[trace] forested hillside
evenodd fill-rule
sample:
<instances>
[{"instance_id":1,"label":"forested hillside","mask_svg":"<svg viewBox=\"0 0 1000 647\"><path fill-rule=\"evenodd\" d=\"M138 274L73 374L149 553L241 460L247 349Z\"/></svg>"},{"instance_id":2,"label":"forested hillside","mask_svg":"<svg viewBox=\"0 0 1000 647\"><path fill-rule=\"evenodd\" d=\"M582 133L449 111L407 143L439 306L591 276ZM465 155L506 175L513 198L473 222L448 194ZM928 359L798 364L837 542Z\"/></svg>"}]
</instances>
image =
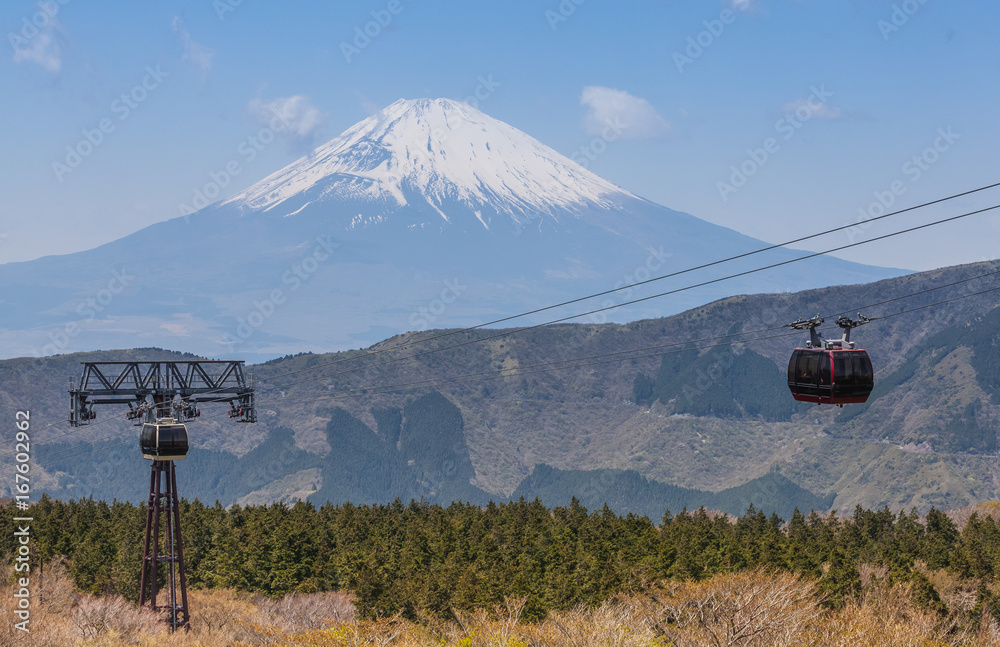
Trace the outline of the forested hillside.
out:
<instances>
[{"instance_id":1,"label":"forested hillside","mask_svg":"<svg viewBox=\"0 0 1000 647\"><path fill-rule=\"evenodd\" d=\"M931 447L950 452L995 454L997 449L997 430L1000 419L995 408L1000 401L1000 308L960 325L950 327L921 341L907 352L898 368L880 380L867 403L846 409L836 419L835 433L864 437L875 435L892 439L900 444L927 442ZM932 416L922 415L929 407L936 413Z\"/></svg>"},{"instance_id":2,"label":"forested hillside","mask_svg":"<svg viewBox=\"0 0 1000 647\"><path fill-rule=\"evenodd\" d=\"M841 286L796 293L732 297L675 316L624 324L564 324L527 330L430 331L399 336L365 350L320 355L304 353L249 367L259 388L259 423L240 426L227 421L224 410L207 406L190 430L194 448L179 470L182 494L208 501L263 503L278 500L382 502L423 498L431 502L507 500L541 464L566 473L610 470L592 475L635 473L649 484L638 499L649 500L665 486L716 493L737 488L777 470L792 483L842 511L861 505L899 509L958 506L1000 497L1000 464L996 461L999 379L992 360L997 342L997 292L935 304L993 287L994 277L972 279L1000 268L996 261L920 273L863 286ZM145 497L147 467L137 455L134 427L125 423L123 410L100 409L94 425L72 430L66 426L66 382L84 360L185 358L180 354L153 348L0 361L0 415L11 419L16 409L32 410L37 488L65 498L93 495L138 501ZM789 352L804 339L780 326L799 317L852 311L883 302L863 311L877 320L855 331L855 340L869 351L876 368L876 389L868 405L837 409L793 402L786 391L784 370ZM621 511L650 509L617 499ZM566 488L559 486L557 503L565 501ZM12 458L0 453L0 466Z\"/></svg>"},{"instance_id":3,"label":"forested hillside","mask_svg":"<svg viewBox=\"0 0 1000 647\"><path fill-rule=\"evenodd\" d=\"M717 574L762 568L819 577L828 605L836 608L861 591L859 564L887 568L893 581L913 582L923 592L925 604L941 604L922 569L946 569L961 578L994 578L1000 571L1000 528L992 516L972 516L960 531L947 515L932 509L924 520L912 513L856 509L850 518L794 511L788 523L750 508L737 520L706 514L705 510L668 512L655 524L645 517L615 515L608 507L591 512L576 502L551 509L524 500L507 504L441 506L398 502L376 506L298 504L225 508L193 502L182 504L184 547L189 586L196 588L231 588L277 596L291 592L352 591L360 614L389 616L400 610L412 618L419 611L449 618L455 609L491 608L509 598L526 597L525 615L529 620L582 604L596 606L618 593L643 591L660 579L702 580ZM144 510L131 504L43 499L32 507L35 559L47 564L65 556L78 589L137 598ZM15 549L12 521L15 506L8 504L0 518L0 558L8 558Z\"/></svg>"},{"instance_id":4,"label":"forested hillside","mask_svg":"<svg viewBox=\"0 0 1000 647\"><path fill-rule=\"evenodd\" d=\"M769 359L750 349L737 353L727 348L713 348L700 354L695 350L663 356L657 374L651 378L642 373L637 373L633 387L633 400L640 405L650 405L656 402L666 405L671 413L730 418L759 418L769 421L787 421L804 407L789 397L784 372Z\"/></svg>"}]
</instances>

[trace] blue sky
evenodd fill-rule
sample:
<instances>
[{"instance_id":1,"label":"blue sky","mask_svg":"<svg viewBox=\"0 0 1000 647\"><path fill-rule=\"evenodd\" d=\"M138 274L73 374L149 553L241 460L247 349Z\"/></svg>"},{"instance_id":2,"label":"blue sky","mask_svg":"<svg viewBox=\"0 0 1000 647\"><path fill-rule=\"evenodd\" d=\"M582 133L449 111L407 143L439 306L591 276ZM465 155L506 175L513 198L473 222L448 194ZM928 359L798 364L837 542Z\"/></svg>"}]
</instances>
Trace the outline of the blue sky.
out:
<instances>
[{"instance_id":1,"label":"blue sky","mask_svg":"<svg viewBox=\"0 0 1000 647\"><path fill-rule=\"evenodd\" d=\"M610 2L571 0L446 3L427 0L279 3L256 0L167 2L4 2L0 14L6 41L0 61L4 146L0 161L0 263L91 248L179 214L179 209L261 129L260 115L276 104L292 109L294 131L266 144L225 189L229 193L250 185L398 98L481 96L478 106L638 195L774 243L882 212L877 197L897 208L999 181L1000 4L934 0L827 2L796 0ZM985 214L962 223L841 253L851 260L918 270L1000 256L1000 215ZM896 221L909 224L1000 203L1000 190ZM897 226L895 222L841 235L826 246L874 237ZM619 132L600 127L614 118L628 126Z\"/></svg>"}]
</instances>

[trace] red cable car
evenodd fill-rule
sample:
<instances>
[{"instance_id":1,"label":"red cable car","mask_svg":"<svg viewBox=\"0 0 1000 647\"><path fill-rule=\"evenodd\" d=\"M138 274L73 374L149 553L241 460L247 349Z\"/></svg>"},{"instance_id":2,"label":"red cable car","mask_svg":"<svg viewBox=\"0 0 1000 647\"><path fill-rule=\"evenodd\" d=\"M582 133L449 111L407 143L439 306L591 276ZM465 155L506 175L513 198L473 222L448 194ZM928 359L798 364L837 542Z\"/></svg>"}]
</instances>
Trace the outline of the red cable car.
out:
<instances>
[{"instance_id":1,"label":"red cable car","mask_svg":"<svg viewBox=\"0 0 1000 647\"><path fill-rule=\"evenodd\" d=\"M825 321L818 317L805 321L800 320L788 326L797 329L809 329L811 337L805 348L796 348L791 357L788 366L788 386L795 400L820 404L833 404L841 406L845 404L866 402L874 386L872 363L866 351L854 348L854 342L849 341L851 328L867 323L871 320L860 315L857 321L842 317L835 322L845 331L839 340L825 340L815 329Z\"/></svg>"}]
</instances>

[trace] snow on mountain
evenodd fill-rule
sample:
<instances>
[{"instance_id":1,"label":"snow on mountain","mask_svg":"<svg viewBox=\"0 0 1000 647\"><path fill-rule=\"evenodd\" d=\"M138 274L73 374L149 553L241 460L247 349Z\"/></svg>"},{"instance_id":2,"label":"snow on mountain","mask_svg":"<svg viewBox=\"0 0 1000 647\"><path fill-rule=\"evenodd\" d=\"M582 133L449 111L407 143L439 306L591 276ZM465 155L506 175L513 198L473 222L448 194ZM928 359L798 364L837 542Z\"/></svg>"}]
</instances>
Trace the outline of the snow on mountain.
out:
<instances>
[{"instance_id":1,"label":"snow on mountain","mask_svg":"<svg viewBox=\"0 0 1000 647\"><path fill-rule=\"evenodd\" d=\"M306 156L229 199L84 252L0 266L1 302L17 306L0 309L0 356L43 355L101 348L155 346L218 356L258 360L306 350L323 351L363 347L404 331L472 325L621 286L629 290L555 312L543 312L514 323L536 323L669 290L677 293L573 320L594 323L664 316L732 294L785 291L876 280L903 273L823 256L757 273L753 268L798 258L800 251L779 249L641 287L627 287L637 282L768 246L763 242L638 197L590 172L517 129L464 104L445 99L397 101ZM774 313L790 321L804 313ZM748 271L732 281L722 277ZM703 282L695 291L683 286Z\"/></svg>"},{"instance_id":2,"label":"snow on mountain","mask_svg":"<svg viewBox=\"0 0 1000 647\"><path fill-rule=\"evenodd\" d=\"M399 100L304 157L224 202L246 206L254 210L271 210L325 182L316 199L328 201L347 199L381 201L389 196L399 208L414 202L429 204L446 223L451 217L442 208L460 204L479 212L486 205L519 221L524 214L555 216L563 211L619 207L622 198L636 198L632 194L606 181L524 133L468 105L448 99ZM480 212L477 216L482 226L489 230L489 223Z\"/></svg>"}]
</instances>

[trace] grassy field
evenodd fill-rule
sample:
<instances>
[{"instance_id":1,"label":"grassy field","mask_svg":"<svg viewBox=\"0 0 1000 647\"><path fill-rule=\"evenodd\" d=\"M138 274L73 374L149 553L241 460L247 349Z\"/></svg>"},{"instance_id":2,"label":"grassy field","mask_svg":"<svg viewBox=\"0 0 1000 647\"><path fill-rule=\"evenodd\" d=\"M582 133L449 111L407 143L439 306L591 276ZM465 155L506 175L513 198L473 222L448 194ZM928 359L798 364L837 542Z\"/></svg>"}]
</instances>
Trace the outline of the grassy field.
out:
<instances>
[{"instance_id":1,"label":"grassy field","mask_svg":"<svg viewBox=\"0 0 1000 647\"><path fill-rule=\"evenodd\" d=\"M456 613L449 621L417 613L414 618L392 617L369 620L356 617L350 596L340 593L292 595L276 600L223 590L190 592L191 630L171 635L155 616L118 597L77 596L65 574L54 568L38 591L45 599L33 602L30 634L13 629L13 585L5 583L0 600L0 644L7 646L189 646L353 646L370 645L484 647L678 646L726 645L733 646L975 646L1000 645L997 610L977 603L983 589L975 582L959 580L944 571L924 571L941 598L930 603L912 585L888 584L886 568L862 567L862 592L836 611L827 608L815 580L757 570L718 576L699 582L673 582L650 586L646 592L612 599L595 608L580 608L550 615L540 622L521 622L521 600L509 600L498 608Z\"/></svg>"}]
</instances>

